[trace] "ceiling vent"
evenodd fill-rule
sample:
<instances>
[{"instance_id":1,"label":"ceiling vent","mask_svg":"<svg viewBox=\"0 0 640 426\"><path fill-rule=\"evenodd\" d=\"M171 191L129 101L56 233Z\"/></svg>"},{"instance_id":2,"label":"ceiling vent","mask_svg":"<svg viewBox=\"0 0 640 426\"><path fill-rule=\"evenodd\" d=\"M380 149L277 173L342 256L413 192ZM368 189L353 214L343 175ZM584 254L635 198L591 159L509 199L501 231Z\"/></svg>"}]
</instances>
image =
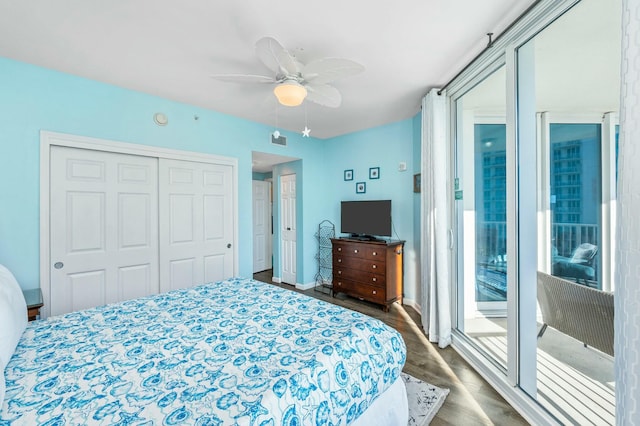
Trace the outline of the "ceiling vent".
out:
<instances>
[{"instance_id":1,"label":"ceiling vent","mask_svg":"<svg viewBox=\"0 0 640 426\"><path fill-rule=\"evenodd\" d=\"M280 134L277 138L274 134L271 134L271 143L274 144L282 146L287 146L287 140L285 136L281 135Z\"/></svg>"}]
</instances>

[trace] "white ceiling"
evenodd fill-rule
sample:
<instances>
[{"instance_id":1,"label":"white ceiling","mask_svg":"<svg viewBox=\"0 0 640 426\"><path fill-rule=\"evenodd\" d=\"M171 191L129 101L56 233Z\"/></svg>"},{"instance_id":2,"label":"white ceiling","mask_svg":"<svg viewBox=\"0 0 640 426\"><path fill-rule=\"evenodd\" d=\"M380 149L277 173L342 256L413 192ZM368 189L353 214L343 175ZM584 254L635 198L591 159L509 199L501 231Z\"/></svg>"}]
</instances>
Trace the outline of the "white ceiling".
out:
<instances>
[{"instance_id":1,"label":"white ceiling","mask_svg":"<svg viewBox=\"0 0 640 426\"><path fill-rule=\"evenodd\" d=\"M328 138L409 118L418 112L421 98L430 88L442 86L487 45L486 32L498 34L531 4L534 0L398 0L392 3L366 0L329 0L310 2L291 0L192 0L181 2L169 0L5 0L0 3L0 56L6 57L248 119L275 127L298 132L308 125L314 138ZM364 64L364 73L334 82L344 97L342 105L335 110L306 102L300 107L278 107L269 86L224 83L210 78L210 74L231 73L269 74L254 52L254 43L263 36L275 37L302 62L325 57L343 57Z\"/></svg>"},{"instance_id":2,"label":"white ceiling","mask_svg":"<svg viewBox=\"0 0 640 426\"><path fill-rule=\"evenodd\" d=\"M252 171L260 173L267 173L272 171L274 165L299 160L299 158L284 156L280 155L261 152L253 151L252 154Z\"/></svg>"}]
</instances>

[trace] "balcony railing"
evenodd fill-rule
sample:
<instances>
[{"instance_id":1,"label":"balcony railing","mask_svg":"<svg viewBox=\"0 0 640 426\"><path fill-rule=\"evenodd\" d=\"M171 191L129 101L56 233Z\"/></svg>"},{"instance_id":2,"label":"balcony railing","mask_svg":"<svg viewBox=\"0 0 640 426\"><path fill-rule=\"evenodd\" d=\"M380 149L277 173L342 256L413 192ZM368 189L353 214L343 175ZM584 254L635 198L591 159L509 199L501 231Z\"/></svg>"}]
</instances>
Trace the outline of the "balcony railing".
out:
<instances>
[{"instance_id":1,"label":"balcony railing","mask_svg":"<svg viewBox=\"0 0 640 426\"><path fill-rule=\"evenodd\" d=\"M478 223L476 247L477 264L489 266L493 269L496 265L500 271L506 273L507 226L505 221L488 221ZM567 258L571 258L576 248L585 242L600 247L599 225L589 224L563 223L553 223L551 230L551 249L554 257L559 256ZM593 287L601 288L599 281L599 257L597 254L590 265L595 271L595 279L584 283Z\"/></svg>"}]
</instances>

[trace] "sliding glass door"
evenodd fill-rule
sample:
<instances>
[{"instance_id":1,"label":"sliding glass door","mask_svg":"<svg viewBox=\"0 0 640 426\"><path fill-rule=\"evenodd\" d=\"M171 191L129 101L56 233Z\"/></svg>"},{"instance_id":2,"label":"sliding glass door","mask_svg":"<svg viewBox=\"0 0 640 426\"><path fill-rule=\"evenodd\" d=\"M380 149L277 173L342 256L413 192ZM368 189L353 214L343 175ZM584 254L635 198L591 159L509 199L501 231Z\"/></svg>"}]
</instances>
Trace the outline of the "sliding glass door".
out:
<instances>
[{"instance_id":1,"label":"sliding glass door","mask_svg":"<svg viewBox=\"0 0 640 426\"><path fill-rule=\"evenodd\" d=\"M482 351L502 368L506 369L507 357L507 323L506 319L507 281L506 174L505 75L504 66L501 66L455 101L456 114L457 154L456 179L456 209L458 228L458 328Z\"/></svg>"},{"instance_id":2,"label":"sliding glass door","mask_svg":"<svg viewBox=\"0 0 640 426\"><path fill-rule=\"evenodd\" d=\"M613 363L613 299L615 295L615 237L620 47L620 0L583 0L579 1L541 1L537 25L517 27L520 34L500 48L504 51L472 69L452 90L452 128L455 164L455 226L456 238L455 323L454 343L482 370L531 407L566 424L610 424L614 422L615 402Z\"/></svg>"},{"instance_id":3,"label":"sliding glass door","mask_svg":"<svg viewBox=\"0 0 640 426\"><path fill-rule=\"evenodd\" d=\"M531 189L518 192L517 205L519 229L535 222L536 233L518 232L518 286L536 286L536 297L520 302L518 316L521 330L530 330L520 336L519 357L536 361L530 364L521 364L519 386L563 423L594 424L614 424L615 404L613 355L613 298L602 291L615 289L611 273L614 244L611 219L615 190L604 195L604 187L615 187L615 150L614 146L615 118L619 101L619 3L601 0L583 0L517 50L518 123L521 129L531 123L536 135L519 133L517 153L530 150L525 144L535 144L535 166L519 157L518 187ZM535 263L522 257L522 252L536 257ZM535 339L530 335L534 319L537 333ZM548 275L562 279L553 282ZM536 203L529 203L533 192Z\"/></svg>"}]
</instances>

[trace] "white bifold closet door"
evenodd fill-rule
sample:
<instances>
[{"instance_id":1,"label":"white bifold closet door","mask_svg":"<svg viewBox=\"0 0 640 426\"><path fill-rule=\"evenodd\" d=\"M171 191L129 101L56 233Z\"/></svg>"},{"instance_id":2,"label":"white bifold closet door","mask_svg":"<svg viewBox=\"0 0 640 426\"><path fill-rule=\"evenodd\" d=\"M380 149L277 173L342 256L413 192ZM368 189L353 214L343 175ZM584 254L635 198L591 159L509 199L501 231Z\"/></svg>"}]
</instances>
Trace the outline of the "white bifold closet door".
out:
<instances>
[{"instance_id":1,"label":"white bifold closet door","mask_svg":"<svg viewBox=\"0 0 640 426\"><path fill-rule=\"evenodd\" d=\"M187 161L161 159L159 172L161 189L160 196L160 288L162 292L219 280L232 276L234 264L232 242L233 238L232 171L231 166Z\"/></svg>"},{"instance_id":2,"label":"white bifold closet door","mask_svg":"<svg viewBox=\"0 0 640 426\"><path fill-rule=\"evenodd\" d=\"M224 279L234 275L235 256L234 252L233 168L229 165L186 161L59 146L52 146L50 153L50 300L50 315L56 315L166 291Z\"/></svg>"},{"instance_id":3,"label":"white bifold closet door","mask_svg":"<svg viewBox=\"0 0 640 426\"><path fill-rule=\"evenodd\" d=\"M51 290L50 314L55 315L155 293L159 291L158 266L158 182L157 175L158 159L154 158L64 147L52 146L50 157L50 212Z\"/></svg>"}]
</instances>

